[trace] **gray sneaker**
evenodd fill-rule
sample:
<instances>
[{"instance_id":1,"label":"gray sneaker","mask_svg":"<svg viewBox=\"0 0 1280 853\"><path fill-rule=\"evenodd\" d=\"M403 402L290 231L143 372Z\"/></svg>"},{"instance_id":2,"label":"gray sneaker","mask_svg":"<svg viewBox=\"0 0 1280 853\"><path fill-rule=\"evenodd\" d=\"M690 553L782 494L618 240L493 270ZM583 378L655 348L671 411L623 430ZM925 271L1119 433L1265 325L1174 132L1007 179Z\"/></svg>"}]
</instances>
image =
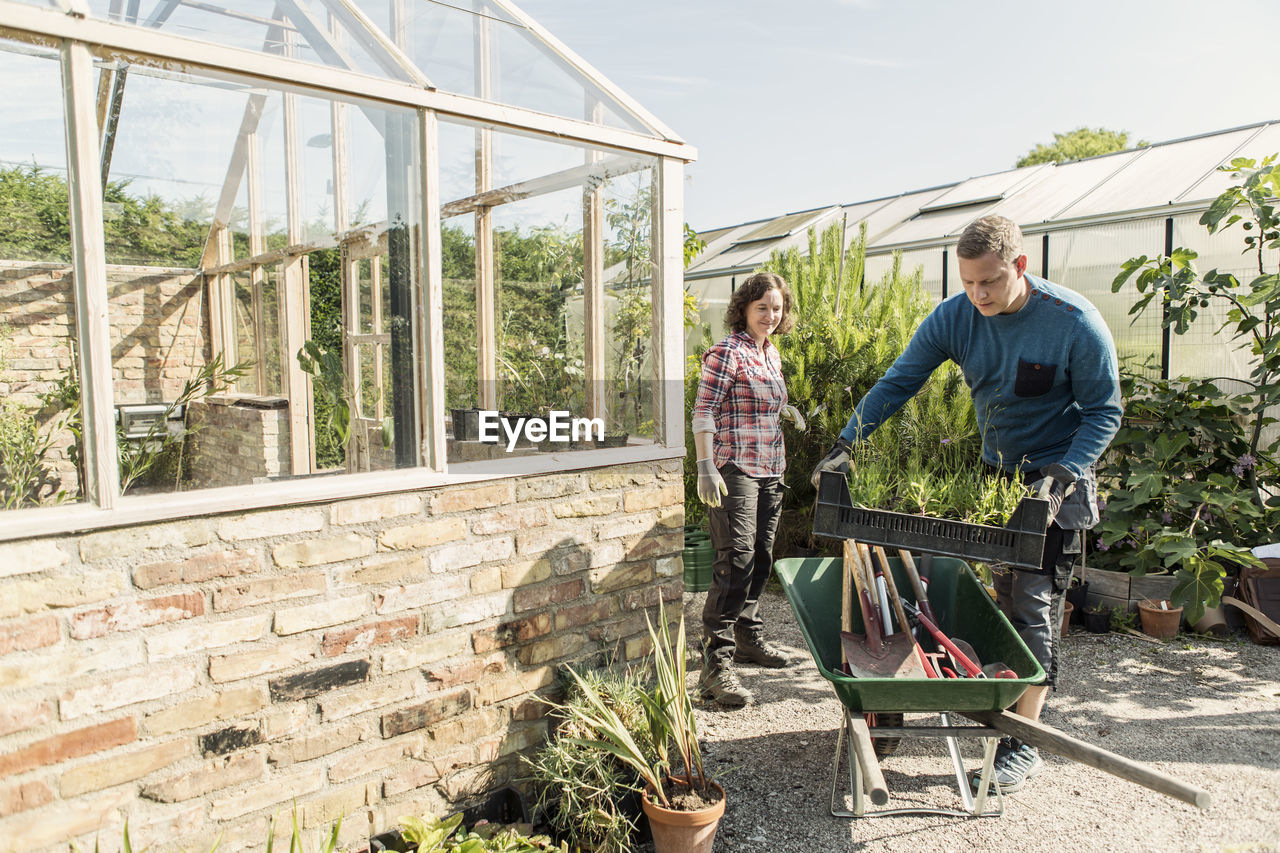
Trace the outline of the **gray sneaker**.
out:
<instances>
[{"instance_id":1,"label":"gray sneaker","mask_svg":"<svg viewBox=\"0 0 1280 853\"><path fill-rule=\"evenodd\" d=\"M1037 748L1012 737L1005 737L998 743L994 761L990 793L995 793L995 781L1004 793L1011 793L1020 790L1028 780L1043 772L1045 765L1038 752ZM975 771L971 773L971 787L977 792L979 772Z\"/></svg>"},{"instance_id":2,"label":"gray sneaker","mask_svg":"<svg viewBox=\"0 0 1280 853\"><path fill-rule=\"evenodd\" d=\"M749 634L735 634L735 649L733 660L737 663L749 663L768 668L784 668L790 664L790 659L778 649L765 641L763 631Z\"/></svg>"},{"instance_id":3,"label":"gray sneaker","mask_svg":"<svg viewBox=\"0 0 1280 853\"><path fill-rule=\"evenodd\" d=\"M753 696L741 683L731 666L724 664L704 668L699 684L700 696L705 700L711 700L724 707L741 707L753 702Z\"/></svg>"}]
</instances>

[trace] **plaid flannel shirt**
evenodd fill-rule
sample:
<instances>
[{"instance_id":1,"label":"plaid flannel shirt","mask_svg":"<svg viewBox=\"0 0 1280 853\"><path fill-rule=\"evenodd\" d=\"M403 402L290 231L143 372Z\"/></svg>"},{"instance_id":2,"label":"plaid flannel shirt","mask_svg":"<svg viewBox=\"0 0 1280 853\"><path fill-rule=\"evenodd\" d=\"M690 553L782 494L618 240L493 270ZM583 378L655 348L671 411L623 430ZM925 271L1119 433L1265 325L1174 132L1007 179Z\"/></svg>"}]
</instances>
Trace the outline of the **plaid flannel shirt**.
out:
<instances>
[{"instance_id":1,"label":"plaid flannel shirt","mask_svg":"<svg viewBox=\"0 0 1280 853\"><path fill-rule=\"evenodd\" d=\"M716 467L722 467L730 461L751 477L779 477L786 468L784 443L779 414L788 399L778 350L767 339L762 351L746 332L735 332L712 347L703 355L703 369L692 413L694 417L707 416L714 418L715 426L713 457Z\"/></svg>"}]
</instances>

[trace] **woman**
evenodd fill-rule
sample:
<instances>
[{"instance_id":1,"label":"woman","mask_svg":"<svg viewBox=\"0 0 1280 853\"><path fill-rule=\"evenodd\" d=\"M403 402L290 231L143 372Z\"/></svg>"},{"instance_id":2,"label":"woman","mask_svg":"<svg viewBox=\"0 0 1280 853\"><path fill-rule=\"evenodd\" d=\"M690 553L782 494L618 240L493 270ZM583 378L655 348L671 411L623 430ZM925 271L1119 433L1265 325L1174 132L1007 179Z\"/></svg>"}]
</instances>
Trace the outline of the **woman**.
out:
<instances>
[{"instance_id":1,"label":"woman","mask_svg":"<svg viewBox=\"0 0 1280 853\"><path fill-rule=\"evenodd\" d=\"M697 456L699 498L709 509L711 537L717 553L712 582L703 611L704 659L700 690L703 697L732 708L750 703L752 697L733 671L733 663L751 663L776 669L788 665L788 657L766 643L757 603L772 568L771 552L781 510L785 453L780 417L785 414L802 430L806 427L797 410L788 404L779 355L769 337L791 329L793 300L786 282L774 273L757 273L748 278L732 295L724 320L733 333L707 351L691 420Z\"/></svg>"}]
</instances>

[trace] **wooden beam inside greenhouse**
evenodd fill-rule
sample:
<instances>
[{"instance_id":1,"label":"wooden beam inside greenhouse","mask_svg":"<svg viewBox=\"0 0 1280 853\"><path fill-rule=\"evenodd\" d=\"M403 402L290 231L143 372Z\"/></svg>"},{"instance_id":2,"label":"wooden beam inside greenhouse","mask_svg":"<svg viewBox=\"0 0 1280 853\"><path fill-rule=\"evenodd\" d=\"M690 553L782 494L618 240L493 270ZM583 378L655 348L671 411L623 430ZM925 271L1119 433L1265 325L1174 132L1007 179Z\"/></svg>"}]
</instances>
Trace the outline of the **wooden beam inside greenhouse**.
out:
<instances>
[{"instance_id":1,"label":"wooden beam inside greenhouse","mask_svg":"<svg viewBox=\"0 0 1280 853\"><path fill-rule=\"evenodd\" d=\"M477 406L482 409L498 409L496 295L496 259L494 249L492 208L478 205L475 209L475 288L477 339ZM474 22L474 48L478 95L486 100L492 97L492 77L491 28L489 18L479 13ZM475 186L477 195L482 195L493 188L493 134L489 128L481 127L475 131Z\"/></svg>"},{"instance_id":2,"label":"wooden beam inside greenhouse","mask_svg":"<svg viewBox=\"0 0 1280 853\"><path fill-rule=\"evenodd\" d=\"M604 211L603 182L583 183L583 223L582 227L584 322L584 361L586 389L586 416L590 418L606 418L605 371L606 363L605 340L604 267ZM601 167L602 152L593 149L586 152L584 168L591 170ZM589 98L587 104L588 117L597 116L603 112L603 106L598 100Z\"/></svg>"},{"instance_id":3,"label":"wooden beam inside greenhouse","mask_svg":"<svg viewBox=\"0 0 1280 853\"><path fill-rule=\"evenodd\" d=\"M79 369L81 378L85 473L84 498L104 509L114 507L119 490L114 409L105 247L102 227L103 206L99 168L99 133L93 101L93 57L86 45L65 41L59 50L63 84L63 103L68 155L70 229L73 258Z\"/></svg>"}]
</instances>

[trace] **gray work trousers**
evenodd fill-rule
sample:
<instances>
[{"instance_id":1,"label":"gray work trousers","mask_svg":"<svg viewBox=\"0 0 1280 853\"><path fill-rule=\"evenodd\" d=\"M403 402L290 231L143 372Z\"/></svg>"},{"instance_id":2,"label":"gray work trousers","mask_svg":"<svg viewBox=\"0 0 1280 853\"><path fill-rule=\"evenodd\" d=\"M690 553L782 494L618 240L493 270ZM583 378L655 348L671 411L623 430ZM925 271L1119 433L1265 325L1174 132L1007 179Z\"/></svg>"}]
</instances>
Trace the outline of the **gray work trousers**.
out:
<instances>
[{"instance_id":1,"label":"gray work trousers","mask_svg":"<svg viewBox=\"0 0 1280 853\"><path fill-rule=\"evenodd\" d=\"M781 477L754 478L744 473L731 462L719 469L728 491L719 508L709 508L711 540L716 552L711 585L702 613L706 659L709 666L726 665L732 658L736 645L735 633L748 635L760 631L763 625L758 613L758 599L772 569L772 549L779 521L784 489Z\"/></svg>"}]
</instances>

